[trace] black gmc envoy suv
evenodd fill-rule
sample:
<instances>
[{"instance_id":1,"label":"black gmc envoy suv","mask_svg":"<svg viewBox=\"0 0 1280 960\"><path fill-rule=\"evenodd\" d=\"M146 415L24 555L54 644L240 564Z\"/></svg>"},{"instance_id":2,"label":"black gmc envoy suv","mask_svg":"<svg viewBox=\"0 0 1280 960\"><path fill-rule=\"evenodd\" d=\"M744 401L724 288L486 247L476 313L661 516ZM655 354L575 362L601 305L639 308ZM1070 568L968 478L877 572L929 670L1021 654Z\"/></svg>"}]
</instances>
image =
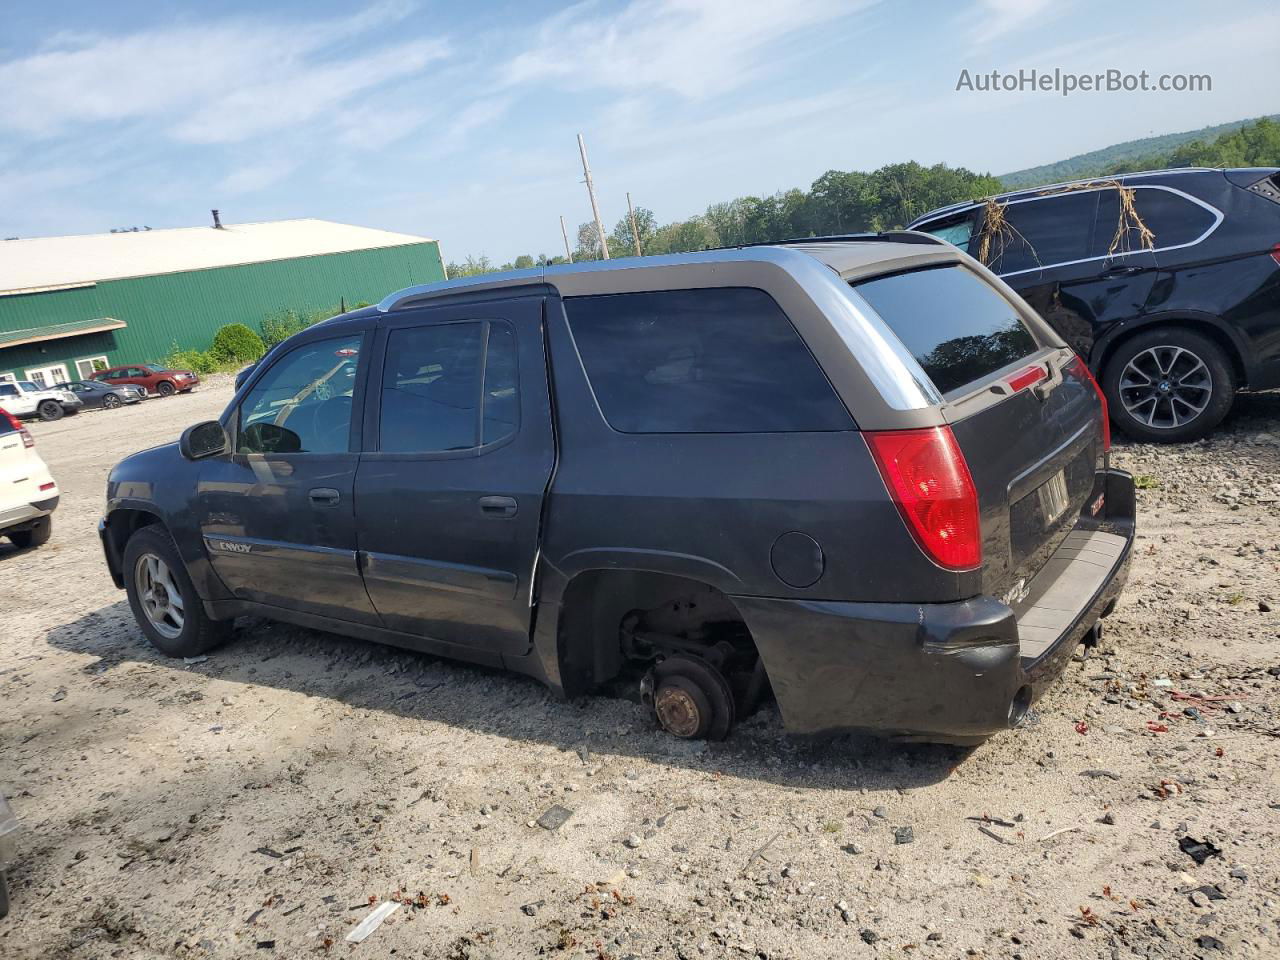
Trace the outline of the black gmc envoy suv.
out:
<instances>
[{"instance_id":1,"label":"black gmc envoy suv","mask_svg":"<svg viewBox=\"0 0 1280 960\"><path fill-rule=\"evenodd\" d=\"M1106 404L1086 365L1007 285L956 247L920 233L896 233L539 268L410 288L310 328L274 348L245 378L221 419L191 426L177 443L136 453L112 469L100 531L109 569L150 641L168 655L194 656L230 636L232 618L247 613L523 672L565 697L627 682L675 736L720 738L771 689L787 729L801 733L854 729L916 739L972 744L1017 723L1114 605L1126 578L1135 524L1131 477L1109 467Z\"/></svg>"}]
</instances>

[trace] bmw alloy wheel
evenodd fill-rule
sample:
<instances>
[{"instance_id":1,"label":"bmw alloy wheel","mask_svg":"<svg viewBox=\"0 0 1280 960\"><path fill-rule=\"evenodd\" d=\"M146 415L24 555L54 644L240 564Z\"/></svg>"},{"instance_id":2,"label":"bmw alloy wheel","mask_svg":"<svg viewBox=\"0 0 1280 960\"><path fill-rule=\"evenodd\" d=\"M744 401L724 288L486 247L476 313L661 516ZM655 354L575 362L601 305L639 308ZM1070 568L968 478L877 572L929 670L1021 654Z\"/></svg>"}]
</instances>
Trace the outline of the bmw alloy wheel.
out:
<instances>
[{"instance_id":1,"label":"bmw alloy wheel","mask_svg":"<svg viewBox=\"0 0 1280 960\"><path fill-rule=\"evenodd\" d=\"M1205 412L1213 393L1213 379L1208 367L1200 357L1185 348L1172 345L1157 345L1138 353L1124 367L1118 384L1120 396L1126 412L1137 422L1154 429L1173 429L1189 423Z\"/></svg>"}]
</instances>

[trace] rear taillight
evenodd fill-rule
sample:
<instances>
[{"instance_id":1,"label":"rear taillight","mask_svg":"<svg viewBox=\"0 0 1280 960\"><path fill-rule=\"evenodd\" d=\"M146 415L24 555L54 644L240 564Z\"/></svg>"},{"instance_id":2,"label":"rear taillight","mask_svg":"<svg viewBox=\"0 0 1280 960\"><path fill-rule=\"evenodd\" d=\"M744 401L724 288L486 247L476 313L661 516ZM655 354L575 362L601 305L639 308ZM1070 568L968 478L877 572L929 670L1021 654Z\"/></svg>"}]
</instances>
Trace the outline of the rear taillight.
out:
<instances>
[{"instance_id":1,"label":"rear taillight","mask_svg":"<svg viewBox=\"0 0 1280 960\"><path fill-rule=\"evenodd\" d=\"M49 483L39 484L39 492L45 492L50 490L55 489L56 485L54 482L47 482Z\"/></svg>"},{"instance_id":2,"label":"rear taillight","mask_svg":"<svg viewBox=\"0 0 1280 960\"><path fill-rule=\"evenodd\" d=\"M34 440L28 431L16 417L7 411L0 409L0 414L22 438L24 447L29 448L34 447Z\"/></svg>"},{"instance_id":3,"label":"rear taillight","mask_svg":"<svg viewBox=\"0 0 1280 960\"><path fill-rule=\"evenodd\" d=\"M1276 243L1273 247L1270 253L1272 259L1280 266L1280 243Z\"/></svg>"},{"instance_id":4,"label":"rear taillight","mask_svg":"<svg viewBox=\"0 0 1280 960\"><path fill-rule=\"evenodd\" d=\"M980 517L976 489L964 458L948 426L899 431L868 432L864 434L889 493L917 543L934 562L945 569L957 571L974 569L982 564Z\"/></svg>"},{"instance_id":5,"label":"rear taillight","mask_svg":"<svg viewBox=\"0 0 1280 960\"><path fill-rule=\"evenodd\" d=\"M1083 359L1078 355L1063 368L1065 373L1089 383L1097 395L1101 405L1103 452L1109 452L1111 448L1111 435L1108 402L1102 389Z\"/></svg>"}]
</instances>

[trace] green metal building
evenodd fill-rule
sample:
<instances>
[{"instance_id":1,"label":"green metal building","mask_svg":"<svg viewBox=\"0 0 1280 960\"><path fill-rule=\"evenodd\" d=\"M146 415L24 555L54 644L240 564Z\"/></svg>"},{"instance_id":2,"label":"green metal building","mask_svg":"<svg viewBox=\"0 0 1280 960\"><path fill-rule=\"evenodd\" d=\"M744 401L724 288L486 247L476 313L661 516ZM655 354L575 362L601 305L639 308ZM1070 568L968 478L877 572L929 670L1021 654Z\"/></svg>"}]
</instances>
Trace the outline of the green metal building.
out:
<instances>
[{"instance_id":1,"label":"green metal building","mask_svg":"<svg viewBox=\"0 0 1280 960\"><path fill-rule=\"evenodd\" d=\"M176 349L206 349L219 326L239 321L258 331L265 316L287 309L310 311L374 301L401 287L445 279L438 243L425 238L311 219L203 227L0 241L0 380L23 379L46 383L85 378L96 369L124 364L159 362Z\"/></svg>"}]
</instances>

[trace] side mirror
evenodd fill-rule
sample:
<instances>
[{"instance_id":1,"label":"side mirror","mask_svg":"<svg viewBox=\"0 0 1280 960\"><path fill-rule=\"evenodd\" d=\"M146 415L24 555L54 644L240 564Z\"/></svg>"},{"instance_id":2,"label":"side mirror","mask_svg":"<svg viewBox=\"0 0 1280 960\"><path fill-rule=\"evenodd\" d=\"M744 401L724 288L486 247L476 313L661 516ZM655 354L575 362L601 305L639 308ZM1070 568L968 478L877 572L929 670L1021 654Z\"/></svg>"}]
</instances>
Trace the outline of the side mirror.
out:
<instances>
[{"instance_id":1,"label":"side mirror","mask_svg":"<svg viewBox=\"0 0 1280 960\"><path fill-rule=\"evenodd\" d=\"M228 438L219 421L206 421L187 428L182 434L179 441L180 454L188 460L197 460L224 453L228 445Z\"/></svg>"}]
</instances>

